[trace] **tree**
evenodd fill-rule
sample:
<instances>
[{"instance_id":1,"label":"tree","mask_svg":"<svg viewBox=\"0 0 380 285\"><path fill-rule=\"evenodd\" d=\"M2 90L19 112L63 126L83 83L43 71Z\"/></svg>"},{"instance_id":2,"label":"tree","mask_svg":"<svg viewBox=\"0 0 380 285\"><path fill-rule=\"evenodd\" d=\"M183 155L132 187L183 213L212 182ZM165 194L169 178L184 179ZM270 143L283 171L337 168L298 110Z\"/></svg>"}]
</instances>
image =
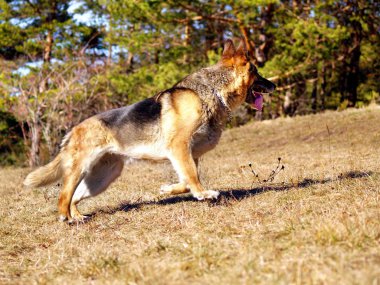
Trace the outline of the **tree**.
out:
<instances>
[{"instance_id":1,"label":"tree","mask_svg":"<svg viewBox=\"0 0 380 285\"><path fill-rule=\"evenodd\" d=\"M44 111L47 107L42 105L50 95L49 91L52 87L50 76L52 72L52 60L63 61L79 55L75 52L87 43L78 42L76 38L78 34L86 36L92 29L77 24L73 21L72 16L68 12L69 1L52 1L44 0L34 1L30 0L24 1L13 0L9 1L0 0L0 5L2 12L0 18L0 57L18 62L17 68L26 68L25 64L33 67L29 69L27 76L10 75L13 79L13 102L23 102L28 109L24 120L28 126L30 143L29 164L33 166L39 164L41 138L44 125Z\"/></svg>"},{"instance_id":2,"label":"tree","mask_svg":"<svg viewBox=\"0 0 380 285\"><path fill-rule=\"evenodd\" d=\"M183 77L197 69L214 63L218 60L225 38L243 38L247 45L252 61L260 67L260 72L278 85L277 91L267 99L263 114L255 117L272 118L286 115L305 114L322 110L364 105L380 96L380 60L378 56L380 52L379 1L303 0L204 0L200 1L180 0L93 1L0 0L0 59L2 67L0 71L0 109L13 114L24 133L30 165L38 164L38 159L47 153L51 156L57 151L60 138L74 124L99 111L132 103L170 87ZM78 20L80 14L84 20Z\"/></svg>"}]
</instances>

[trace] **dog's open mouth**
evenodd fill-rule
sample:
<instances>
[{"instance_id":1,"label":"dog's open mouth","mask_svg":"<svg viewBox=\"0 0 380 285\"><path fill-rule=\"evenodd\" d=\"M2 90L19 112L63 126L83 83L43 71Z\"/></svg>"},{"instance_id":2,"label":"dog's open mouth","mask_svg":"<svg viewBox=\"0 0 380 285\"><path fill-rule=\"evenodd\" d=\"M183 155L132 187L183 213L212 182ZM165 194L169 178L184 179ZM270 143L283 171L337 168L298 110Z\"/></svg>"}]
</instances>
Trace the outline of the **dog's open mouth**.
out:
<instances>
[{"instance_id":1,"label":"dog's open mouth","mask_svg":"<svg viewBox=\"0 0 380 285\"><path fill-rule=\"evenodd\" d=\"M269 92L261 92L253 90L252 91L253 98L247 103L250 103L251 107L256 110L261 111L262 111L263 107L264 95L268 95L271 93Z\"/></svg>"},{"instance_id":2,"label":"dog's open mouth","mask_svg":"<svg viewBox=\"0 0 380 285\"><path fill-rule=\"evenodd\" d=\"M263 93L252 90L254 91L252 91L254 99L252 103L251 102L251 106L255 109L259 111L261 111L263 107Z\"/></svg>"},{"instance_id":3,"label":"dog's open mouth","mask_svg":"<svg viewBox=\"0 0 380 285\"><path fill-rule=\"evenodd\" d=\"M267 85L261 84L256 84L253 86L251 86L249 90L246 98L246 102L250 104L253 109L260 111L262 111L263 107L264 96L270 94L275 90L276 86L272 83L269 81L265 84Z\"/></svg>"}]
</instances>

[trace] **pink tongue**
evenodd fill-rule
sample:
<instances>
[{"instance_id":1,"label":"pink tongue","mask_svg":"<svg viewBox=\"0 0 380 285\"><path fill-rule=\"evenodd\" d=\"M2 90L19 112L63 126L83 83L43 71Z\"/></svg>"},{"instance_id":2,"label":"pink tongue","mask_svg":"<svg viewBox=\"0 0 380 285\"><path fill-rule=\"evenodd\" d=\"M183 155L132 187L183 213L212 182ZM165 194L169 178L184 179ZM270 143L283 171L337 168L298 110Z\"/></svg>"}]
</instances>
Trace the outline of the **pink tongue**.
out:
<instances>
[{"instance_id":1,"label":"pink tongue","mask_svg":"<svg viewBox=\"0 0 380 285\"><path fill-rule=\"evenodd\" d=\"M261 93L255 92L254 91L255 100L253 104L253 108L257 109L255 110L261 111L263 107L263 97Z\"/></svg>"}]
</instances>

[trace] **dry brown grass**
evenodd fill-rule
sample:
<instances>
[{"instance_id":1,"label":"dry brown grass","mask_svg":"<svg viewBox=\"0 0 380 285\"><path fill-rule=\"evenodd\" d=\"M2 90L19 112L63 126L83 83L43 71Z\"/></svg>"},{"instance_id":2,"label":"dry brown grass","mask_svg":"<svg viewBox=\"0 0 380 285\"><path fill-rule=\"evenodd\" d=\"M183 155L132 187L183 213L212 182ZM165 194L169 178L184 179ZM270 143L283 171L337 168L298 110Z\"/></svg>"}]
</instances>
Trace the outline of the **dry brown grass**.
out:
<instances>
[{"instance_id":1,"label":"dry brown grass","mask_svg":"<svg viewBox=\"0 0 380 285\"><path fill-rule=\"evenodd\" d=\"M0 283L5 284L88 284L309 284L380 284L380 107L361 109L255 123L224 132L221 144L201 161L202 179L208 188L221 190L221 200L215 203L195 201L188 196L164 197L158 194L160 185L175 180L175 175L168 164L139 163L127 168L121 178L106 192L98 197L83 202L80 207L84 213L93 213L92 219L88 223L71 226L57 221L57 187L52 187L30 191L22 189L21 182L29 169L4 169L0 171L1 194L0 227ZM282 157L286 168L271 184L252 184L253 174L242 171L240 167L252 162L254 169L265 177L275 165L278 157Z\"/></svg>"}]
</instances>

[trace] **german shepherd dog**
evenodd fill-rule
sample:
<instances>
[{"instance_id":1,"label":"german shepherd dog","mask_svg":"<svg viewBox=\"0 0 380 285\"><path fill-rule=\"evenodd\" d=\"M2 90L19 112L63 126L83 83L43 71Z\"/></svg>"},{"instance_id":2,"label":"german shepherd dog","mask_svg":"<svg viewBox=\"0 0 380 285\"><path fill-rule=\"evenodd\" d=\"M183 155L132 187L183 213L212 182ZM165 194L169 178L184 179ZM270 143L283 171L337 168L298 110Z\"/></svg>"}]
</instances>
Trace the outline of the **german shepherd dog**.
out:
<instances>
[{"instance_id":1,"label":"german shepherd dog","mask_svg":"<svg viewBox=\"0 0 380 285\"><path fill-rule=\"evenodd\" d=\"M257 111L262 109L263 97L262 93L269 93L275 90L275 85L259 75L257 69L249 60L244 41L236 48L231 40L226 40L220 61L216 64L200 70L186 77L171 88L135 104L101 113L85 120L73 128L63 139L60 152L53 161L29 174L24 181L24 185L30 187L44 186L63 178L63 185L59 196L58 207L61 221L83 221L86 217L77 210L77 204L83 199L100 194L121 174L124 164L137 159L160 160L168 159L172 164L179 177L179 183L161 187L161 194L178 194L190 192L198 200L218 198L219 192L211 190L205 190L199 181L197 169L198 159L205 153L215 147L221 136L222 130L232 111L244 102L249 102Z\"/></svg>"}]
</instances>

